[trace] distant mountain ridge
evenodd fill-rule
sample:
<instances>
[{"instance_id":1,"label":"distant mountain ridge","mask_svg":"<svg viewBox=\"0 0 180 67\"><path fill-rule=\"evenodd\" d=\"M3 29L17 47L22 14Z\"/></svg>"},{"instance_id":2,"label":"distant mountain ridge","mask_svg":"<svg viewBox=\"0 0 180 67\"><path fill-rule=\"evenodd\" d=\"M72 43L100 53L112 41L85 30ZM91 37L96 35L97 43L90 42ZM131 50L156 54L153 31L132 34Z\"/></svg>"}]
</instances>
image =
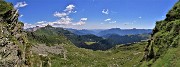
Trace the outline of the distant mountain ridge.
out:
<instances>
[{"instance_id":1,"label":"distant mountain ridge","mask_svg":"<svg viewBox=\"0 0 180 67\"><path fill-rule=\"evenodd\" d=\"M81 30L70 28L63 28L66 30L70 31L70 32L75 34L78 35L87 35L91 34L102 37L103 36L117 34L121 36L128 35L145 34L147 34L152 33L152 29L135 29L137 28L129 29L122 29L118 28L104 29L81 29ZM35 30L42 28L37 26L33 28L24 29L27 31L37 31ZM58 27L56 28L60 28L62 27Z\"/></svg>"},{"instance_id":2,"label":"distant mountain ridge","mask_svg":"<svg viewBox=\"0 0 180 67\"><path fill-rule=\"evenodd\" d=\"M97 35L99 36L103 36L111 34L114 34L123 35L121 36L126 35L134 35L138 34L151 33L152 31L152 29L123 29L117 28L114 28L110 29L104 30L98 33Z\"/></svg>"},{"instance_id":3,"label":"distant mountain ridge","mask_svg":"<svg viewBox=\"0 0 180 67\"><path fill-rule=\"evenodd\" d=\"M83 35L92 34L98 36L102 36L114 34L123 35L121 36L126 35L130 35L141 34L148 33L152 33L152 29L134 29L136 28L130 29L122 29L118 28L104 29L91 29L93 30L84 29L80 30L68 28L69 29L65 29L75 34L79 35Z\"/></svg>"},{"instance_id":4,"label":"distant mountain ridge","mask_svg":"<svg viewBox=\"0 0 180 67\"><path fill-rule=\"evenodd\" d=\"M65 29L75 34L80 35L84 35L91 34L96 35L100 32L106 29L93 29L89 30L91 29L85 29L79 30L77 29L67 28Z\"/></svg>"}]
</instances>

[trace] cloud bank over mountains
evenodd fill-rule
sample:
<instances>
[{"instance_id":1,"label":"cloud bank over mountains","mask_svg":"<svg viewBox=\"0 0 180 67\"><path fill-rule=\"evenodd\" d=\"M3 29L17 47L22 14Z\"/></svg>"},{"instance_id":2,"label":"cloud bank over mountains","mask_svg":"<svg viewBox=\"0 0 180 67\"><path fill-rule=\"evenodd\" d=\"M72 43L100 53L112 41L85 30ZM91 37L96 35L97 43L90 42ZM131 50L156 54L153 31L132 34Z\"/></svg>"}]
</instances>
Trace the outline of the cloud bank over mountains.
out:
<instances>
[{"instance_id":1,"label":"cloud bank over mountains","mask_svg":"<svg viewBox=\"0 0 180 67\"><path fill-rule=\"evenodd\" d=\"M39 27L43 27L49 24L50 25L56 27L67 27L67 28L76 26L80 26L85 25L87 20L89 19L87 18L82 17L84 18L79 18L81 19L77 22L73 22L73 18L72 18L68 15L75 14L77 11L74 10L76 6L72 4L71 4L69 5L62 11L58 12L59 11L54 12L53 16L59 18L57 20L52 22L46 21L42 20L44 21L35 22L37 23L33 24L25 23L25 28L24 26L25 29L34 27L39 26Z\"/></svg>"}]
</instances>

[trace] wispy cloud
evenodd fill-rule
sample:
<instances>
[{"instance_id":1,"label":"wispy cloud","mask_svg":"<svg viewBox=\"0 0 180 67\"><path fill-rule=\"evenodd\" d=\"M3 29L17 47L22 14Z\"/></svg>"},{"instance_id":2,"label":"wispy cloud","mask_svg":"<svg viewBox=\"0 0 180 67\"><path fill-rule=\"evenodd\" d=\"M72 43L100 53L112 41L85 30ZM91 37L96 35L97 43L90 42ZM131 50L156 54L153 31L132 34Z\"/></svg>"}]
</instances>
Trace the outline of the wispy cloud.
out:
<instances>
[{"instance_id":1,"label":"wispy cloud","mask_svg":"<svg viewBox=\"0 0 180 67\"><path fill-rule=\"evenodd\" d=\"M143 17L140 17L142 16L138 17L140 19Z\"/></svg>"},{"instance_id":2,"label":"wispy cloud","mask_svg":"<svg viewBox=\"0 0 180 67\"><path fill-rule=\"evenodd\" d=\"M41 24L42 24L46 22L47 21L41 21L36 23Z\"/></svg>"},{"instance_id":3,"label":"wispy cloud","mask_svg":"<svg viewBox=\"0 0 180 67\"><path fill-rule=\"evenodd\" d=\"M84 21L88 20L86 19L88 18L82 18L79 20Z\"/></svg>"},{"instance_id":4,"label":"wispy cloud","mask_svg":"<svg viewBox=\"0 0 180 67\"><path fill-rule=\"evenodd\" d=\"M106 19L103 21L110 21L112 19L110 18Z\"/></svg>"},{"instance_id":5,"label":"wispy cloud","mask_svg":"<svg viewBox=\"0 0 180 67\"><path fill-rule=\"evenodd\" d=\"M135 23L131 22L133 23L127 22L123 24L126 25L133 25Z\"/></svg>"},{"instance_id":6,"label":"wispy cloud","mask_svg":"<svg viewBox=\"0 0 180 67\"><path fill-rule=\"evenodd\" d=\"M107 9L103 9L102 12L104 14L109 14L109 10Z\"/></svg>"},{"instance_id":7,"label":"wispy cloud","mask_svg":"<svg viewBox=\"0 0 180 67\"><path fill-rule=\"evenodd\" d=\"M19 17L22 17L25 16L21 14Z\"/></svg>"},{"instance_id":8,"label":"wispy cloud","mask_svg":"<svg viewBox=\"0 0 180 67\"><path fill-rule=\"evenodd\" d=\"M28 5L25 1L23 2L17 2L17 4L13 7L17 9L23 7L27 6Z\"/></svg>"},{"instance_id":9,"label":"wispy cloud","mask_svg":"<svg viewBox=\"0 0 180 67\"><path fill-rule=\"evenodd\" d=\"M76 7L72 4L68 5L64 11L71 11Z\"/></svg>"},{"instance_id":10,"label":"wispy cloud","mask_svg":"<svg viewBox=\"0 0 180 67\"><path fill-rule=\"evenodd\" d=\"M118 21L110 21L112 22L108 22L111 23L116 23Z\"/></svg>"},{"instance_id":11,"label":"wispy cloud","mask_svg":"<svg viewBox=\"0 0 180 67\"><path fill-rule=\"evenodd\" d=\"M69 14L62 12L64 13L56 12L54 14L55 17L64 17L68 15Z\"/></svg>"},{"instance_id":12,"label":"wispy cloud","mask_svg":"<svg viewBox=\"0 0 180 67\"><path fill-rule=\"evenodd\" d=\"M84 25L86 23L82 21L79 21L79 22L72 24L75 25Z\"/></svg>"}]
</instances>

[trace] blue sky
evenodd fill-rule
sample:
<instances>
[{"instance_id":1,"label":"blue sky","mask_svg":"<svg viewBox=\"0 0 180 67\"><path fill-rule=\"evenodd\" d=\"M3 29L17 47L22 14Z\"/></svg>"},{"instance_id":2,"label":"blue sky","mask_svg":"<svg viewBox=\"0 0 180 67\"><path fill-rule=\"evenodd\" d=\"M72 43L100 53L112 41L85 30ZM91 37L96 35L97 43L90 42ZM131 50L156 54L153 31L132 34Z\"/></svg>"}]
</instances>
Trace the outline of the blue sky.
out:
<instances>
[{"instance_id":1,"label":"blue sky","mask_svg":"<svg viewBox=\"0 0 180 67\"><path fill-rule=\"evenodd\" d=\"M156 21L164 19L166 14L173 6L178 0L5 0L13 3L16 9L20 9L19 10L21 17L18 18L25 23L25 28L33 27L37 25L40 26L44 26L48 24L49 24L56 27L77 28L75 29L103 29L116 28L129 29L133 28L148 29L153 29Z\"/></svg>"}]
</instances>

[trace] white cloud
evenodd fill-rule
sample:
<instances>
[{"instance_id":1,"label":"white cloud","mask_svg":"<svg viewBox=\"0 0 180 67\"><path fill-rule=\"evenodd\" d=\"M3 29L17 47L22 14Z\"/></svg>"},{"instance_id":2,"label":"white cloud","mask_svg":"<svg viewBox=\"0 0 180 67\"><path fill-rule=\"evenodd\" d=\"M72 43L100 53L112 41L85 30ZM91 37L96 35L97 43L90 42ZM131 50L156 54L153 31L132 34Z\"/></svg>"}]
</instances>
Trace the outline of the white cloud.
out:
<instances>
[{"instance_id":1,"label":"white cloud","mask_svg":"<svg viewBox=\"0 0 180 67\"><path fill-rule=\"evenodd\" d=\"M56 12L54 14L55 17L64 17L68 15L69 14L62 12L64 13Z\"/></svg>"},{"instance_id":2,"label":"white cloud","mask_svg":"<svg viewBox=\"0 0 180 67\"><path fill-rule=\"evenodd\" d=\"M77 11L73 11L72 13L77 13Z\"/></svg>"},{"instance_id":3,"label":"white cloud","mask_svg":"<svg viewBox=\"0 0 180 67\"><path fill-rule=\"evenodd\" d=\"M24 28L26 29L27 28L31 28L36 26L43 27L49 24L50 25L54 26L55 27L67 27L65 28L70 27L83 25L87 22L84 22L88 20L88 18L79 18L81 19L77 22L73 22L72 20L74 20L70 17L69 16L70 14L75 13L78 11L73 11L73 10L75 6L73 5L68 5L65 10L61 12L57 12L57 11L52 15L59 18L55 21L51 22L44 21L40 21L34 24L28 24L26 23Z\"/></svg>"},{"instance_id":4,"label":"white cloud","mask_svg":"<svg viewBox=\"0 0 180 67\"><path fill-rule=\"evenodd\" d=\"M88 18L82 18L79 20L84 21L88 20L86 19Z\"/></svg>"},{"instance_id":5,"label":"white cloud","mask_svg":"<svg viewBox=\"0 0 180 67\"><path fill-rule=\"evenodd\" d=\"M73 23L71 22L73 19L68 17L67 15L65 18L62 18L56 22L61 25L67 25Z\"/></svg>"},{"instance_id":6,"label":"white cloud","mask_svg":"<svg viewBox=\"0 0 180 67\"><path fill-rule=\"evenodd\" d=\"M105 23L101 23L99 24L103 24Z\"/></svg>"},{"instance_id":7,"label":"white cloud","mask_svg":"<svg viewBox=\"0 0 180 67\"><path fill-rule=\"evenodd\" d=\"M86 22L84 22L88 19L86 18L82 18L78 21L80 22L74 23L72 21L73 19L68 17L68 16L61 18L58 20L53 22L41 21L38 22L33 25L34 24L30 24L26 25L27 27L28 29L28 27L31 28L36 26L43 27L44 27L49 24L50 25L55 26L53 27L67 26L72 26L85 25Z\"/></svg>"},{"instance_id":8,"label":"white cloud","mask_svg":"<svg viewBox=\"0 0 180 67\"><path fill-rule=\"evenodd\" d=\"M138 17L140 19L143 17L140 17L142 16Z\"/></svg>"},{"instance_id":9,"label":"white cloud","mask_svg":"<svg viewBox=\"0 0 180 67\"><path fill-rule=\"evenodd\" d=\"M40 21L36 23L41 24L48 22L46 21Z\"/></svg>"},{"instance_id":10,"label":"white cloud","mask_svg":"<svg viewBox=\"0 0 180 67\"><path fill-rule=\"evenodd\" d=\"M78 11L74 11L72 10L76 7L75 6L71 4L72 5L68 5L64 11L65 12L57 12L57 11L53 14L55 17L59 17L60 18L56 21L47 23L53 26L56 25L54 26L63 25L68 25L72 24L72 20L74 20L68 16L72 13L76 13Z\"/></svg>"},{"instance_id":11,"label":"white cloud","mask_svg":"<svg viewBox=\"0 0 180 67\"><path fill-rule=\"evenodd\" d=\"M84 25L86 23L82 21L80 21L74 24L72 25Z\"/></svg>"},{"instance_id":12,"label":"white cloud","mask_svg":"<svg viewBox=\"0 0 180 67\"><path fill-rule=\"evenodd\" d=\"M13 7L17 9L18 8L24 7L28 5L25 1L23 2L17 2L17 4Z\"/></svg>"},{"instance_id":13,"label":"white cloud","mask_svg":"<svg viewBox=\"0 0 180 67\"><path fill-rule=\"evenodd\" d=\"M71 4L69 5L68 5L64 11L72 12L72 10L76 7L72 4Z\"/></svg>"},{"instance_id":14,"label":"white cloud","mask_svg":"<svg viewBox=\"0 0 180 67\"><path fill-rule=\"evenodd\" d=\"M38 24L34 26L44 27L48 25L47 23L42 23L44 24Z\"/></svg>"},{"instance_id":15,"label":"white cloud","mask_svg":"<svg viewBox=\"0 0 180 67\"><path fill-rule=\"evenodd\" d=\"M86 18L82 18L78 21L80 22L74 23L72 21L73 19L68 16L72 13L76 13L78 11L74 11L72 10L76 7L75 6L71 4L69 5L68 5L64 11L65 12L59 13L61 12L55 12L54 15L55 17L59 17L60 19L54 22L49 22L50 25L56 25L54 26L61 25L67 25L65 26L69 25L67 26L76 25L84 25L86 20L88 19Z\"/></svg>"},{"instance_id":16,"label":"white cloud","mask_svg":"<svg viewBox=\"0 0 180 67\"><path fill-rule=\"evenodd\" d=\"M79 22L72 24L73 25L83 25L87 22L84 21L87 21L87 18L81 18Z\"/></svg>"},{"instance_id":17,"label":"white cloud","mask_svg":"<svg viewBox=\"0 0 180 67\"><path fill-rule=\"evenodd\" d=\"M102 13L105 14L109 14L109 10L107 9L103 9Z\"/></svg>"},{"instance_id":18,"label":"white cloud","mask_svg":"<svg viewBox=\"0 0 180 67\"><path fill-rule=\"evenodd\" d=\"M40 21L34 24L25 23L24 25L24 29L31 28L38 26L40 27L44 27L48 25L47 21Z\"/></svg>"},{"instance_id":19,"label":"white cloud","mask_svg":"<svg viewBox=\"0 0 180 67\"><path fill-rule=\"evenodd\" d=\"M31 24L25 23L24 24L24 29L31 28L35 27L36 26Z\"/></svg>"},{"instance_id":20,"label":"white cloud","mask_svg":"<svg viewBox=\"0 0 180 67\"><path fill-rule=\"evenodd\" d=\"M113 22L108 22L111 23L116 23L118 21L111 21Z\"/></svg>"},{"instance_id":21,"label":"white cloud","mask_svg":"<svg viewBox=\"0 0 180 67\"><path fill-rule=\"evenodd\" d=\"M76 13L78 11L74 11L72 10L76 7L75 6L71 4L72 5L68 5L64 11L65 12L57 12L57 10L54 14L55 17L65 17L72 13Z\"/></svg>"},{"instance_id":22,"label":"white cloud","mask_svg":"<svg viewBox=\"0 0 180 67\"><path fill-rule=\"evenodd\" d=\"M44 23L38 26L44 27L48 25L47 23Z\"/></svg>"},{"instance_id":23,"label":"white cloud","mask_svg":"<svg viewBox=\"0 0 180 67\"><path fill-rule=\"evenodd\" d=\"M110 18L107 19L103 21L110 21L112 19Z\"/></svg>"},{"instance_id":24,"label":"white cloud","mask_svg":"<svg viewBox=\"0 0 180 67\"><path fill-rule=\"evenodd\" d=\"M57 26L60 25L58 26L62 25L66 25L64 26L69 25L73 23L71 22L73 19L68 17L68 16L65 17L59 19L59 20L52 22L47 22L47 24L49 24L53 26Z\"/></svg>"},{"instance_id":25,"label":"white cloud","mask_svg":"<svg viewBox=\"0 0 180 67\"><path fill-rule=\"evenodd\" d=\"M25 15L21 15L18 17L23 17Z\"/></svg>"}]
</instances>

